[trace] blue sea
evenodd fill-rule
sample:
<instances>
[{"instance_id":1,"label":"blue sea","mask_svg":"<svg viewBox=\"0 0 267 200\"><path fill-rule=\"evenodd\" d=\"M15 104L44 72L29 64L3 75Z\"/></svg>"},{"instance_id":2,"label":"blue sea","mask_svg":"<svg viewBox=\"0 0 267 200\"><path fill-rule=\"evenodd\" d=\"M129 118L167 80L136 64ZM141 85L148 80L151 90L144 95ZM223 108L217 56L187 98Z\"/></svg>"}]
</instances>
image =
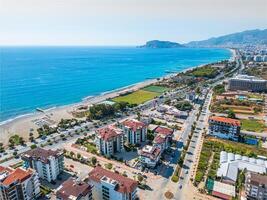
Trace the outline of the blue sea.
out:
<instances>
[{"instance_id":1,"label":"blue sea","mask_svg":"<svg viewBox=\"0 0 267 200\"><path fill-rule=\"evenodd\" d=\"M230 58L231 54L230 50L222 49L188 48L166 49L150 49L130 47L0 47L0 121L4 121L34 111L38 107L44 109L74 103L81 101L84 97L96 95L143 81L149 78L156 78L166 75L166 71L181 71L188 68L199 65Z\"/></svg>"}]
</instances>

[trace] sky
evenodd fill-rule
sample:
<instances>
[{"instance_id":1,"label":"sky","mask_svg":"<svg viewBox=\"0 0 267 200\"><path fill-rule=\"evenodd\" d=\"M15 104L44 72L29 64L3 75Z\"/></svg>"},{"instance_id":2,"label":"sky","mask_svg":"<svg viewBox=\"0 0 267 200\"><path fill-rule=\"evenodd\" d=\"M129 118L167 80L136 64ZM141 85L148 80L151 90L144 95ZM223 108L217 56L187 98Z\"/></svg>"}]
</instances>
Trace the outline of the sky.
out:
<instances>
[{"instance_id":1,"label":"sky","mask_svg":"<svg viewBox=\"0 0 267 200\"><path fill-rule=\"evenodd\" d=\"M168 40L183 43L195 40L201 40L216 36L253 29L263 29L267 28L267 0L0 0L0 45L111 45L139 45L153 39Z\"/></svg>"}]
</instances>

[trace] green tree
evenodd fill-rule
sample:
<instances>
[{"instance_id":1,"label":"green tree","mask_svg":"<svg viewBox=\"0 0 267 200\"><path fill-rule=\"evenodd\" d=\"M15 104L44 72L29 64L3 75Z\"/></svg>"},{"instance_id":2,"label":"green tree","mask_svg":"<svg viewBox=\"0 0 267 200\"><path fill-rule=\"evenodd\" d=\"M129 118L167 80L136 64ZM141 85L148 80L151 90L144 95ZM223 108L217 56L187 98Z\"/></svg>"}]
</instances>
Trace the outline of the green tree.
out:
<instances>
[{"instance_id":1,"label":"green tree","mask_svg":"<svg viewBox=\"0 0 267 200\"><path fill-rule=\"evenodd\" d=\"M93 156L91 160L92 164L95 165L96 165L97 161L97 158Z\"/></svg>"},{"instance_id":2,"label":"green tree","mask_svg":"<svg viewBox=\"0 0 267 200\"><path fill-rule=\"evenodd\" d=\"M0 153L6 152L5 151L3 144L4 143L0 143Z\"/></svg>"},{"instance_id":3,"label":"green tree","mask_svg":"<svg viewBox=\"0 0 267 200\"><path fill-rule=\"evenodd\" d=\"M236 116L233 110L231 109L230 109L227 114L228 119L229 118L236 119Z\"/></svg>"},{"instance_id":4,"label":"green tree","mask_svg":"<svg viewBox=\"0 0 267 200\"><path fill-rule=\"evenodd\" d=\"M142 178L144 177L140 175L139 174L137 178L140 183L142 182L144 178Z\"/></svg>"},{"instance_id":5,"label":"green tree","mask_svg":"<svg viewBox=\"0 0 267 200\"><path fill-rule=\"evenodd\" d=\"M70 153L71 158L72 157L76 154L72 151Z\"/></svg>"}]
</instances>

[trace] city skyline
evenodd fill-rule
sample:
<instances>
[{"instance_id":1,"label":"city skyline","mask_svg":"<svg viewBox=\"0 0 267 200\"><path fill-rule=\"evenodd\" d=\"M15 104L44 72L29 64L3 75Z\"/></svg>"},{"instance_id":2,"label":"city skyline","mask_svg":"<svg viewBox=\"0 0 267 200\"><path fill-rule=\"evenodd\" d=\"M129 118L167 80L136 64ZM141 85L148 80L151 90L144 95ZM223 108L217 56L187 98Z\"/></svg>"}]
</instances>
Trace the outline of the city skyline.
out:
<instances>
[{"instance_id":1,"label":"city skyline","mask_svg":"<svg viewBox=\"0 0 267 200\"><path fill-rule=\"evenodd\" d=\"M108 0L104 0L98 1L94 0L62 1L40 1L24 0L17 2L14 0L0 0L0 15L0 45L102 45L139 45L154 39L176 41L174 42L185 43L194 40L201 40L232 33L253 29L263 29L267 27L267 2L263 0L249 1L250 0L219 1L203 0L197 2L193 0L186 1L182 0L177 1L173 0L164 1L160 0L152 1L131 0L126 2L121 0L112 1Z\"/></svg>"}]
</instances>

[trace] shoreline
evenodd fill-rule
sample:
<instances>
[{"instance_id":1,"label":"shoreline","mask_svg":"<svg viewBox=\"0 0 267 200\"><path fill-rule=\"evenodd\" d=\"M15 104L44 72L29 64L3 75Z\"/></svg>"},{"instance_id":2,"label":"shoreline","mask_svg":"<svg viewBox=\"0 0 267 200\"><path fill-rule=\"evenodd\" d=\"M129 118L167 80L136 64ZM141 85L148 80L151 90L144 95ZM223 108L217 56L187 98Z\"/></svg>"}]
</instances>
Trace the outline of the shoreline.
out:
<instances>
[{"instance_id":1,"label":"shoreline","mask_svg":"<svg viewBox=\"0 0 267 200\"><path fill-rule=\"evenodd\" d=\"M17 134L23 137L28 140L30 129L34 129L33 133L36 138L37 134L37 128L39 128L33 121L44 118L48 118L52 120L57 123L63 118L74 118L70 112L76 107L80 105L90 105L94 104L99 103L108 99L113 98L127 92L135 91L151 84L158 82L158 78L162 79L165 78L169 78L178 74L200 67L204 65L210 64L212 63L207 63L199 65L190 67L179 72L172 73L156 78L152 79L148 79L140 82L112 90L100 93L99 95L91 96L86 96L79 101L80 102L60 106L48 108L49 109L44 109L44 112L40 112L36 111L20 115L13 118L8 119L4 121L0 122L0 141L3 141L4 144L7 144L9 137L13 135ZM235 50L231 49L227 49L231 52L230 60L235 56ZM218 60L214 62L219 62Z\"/></svg>"}]
</instances>

